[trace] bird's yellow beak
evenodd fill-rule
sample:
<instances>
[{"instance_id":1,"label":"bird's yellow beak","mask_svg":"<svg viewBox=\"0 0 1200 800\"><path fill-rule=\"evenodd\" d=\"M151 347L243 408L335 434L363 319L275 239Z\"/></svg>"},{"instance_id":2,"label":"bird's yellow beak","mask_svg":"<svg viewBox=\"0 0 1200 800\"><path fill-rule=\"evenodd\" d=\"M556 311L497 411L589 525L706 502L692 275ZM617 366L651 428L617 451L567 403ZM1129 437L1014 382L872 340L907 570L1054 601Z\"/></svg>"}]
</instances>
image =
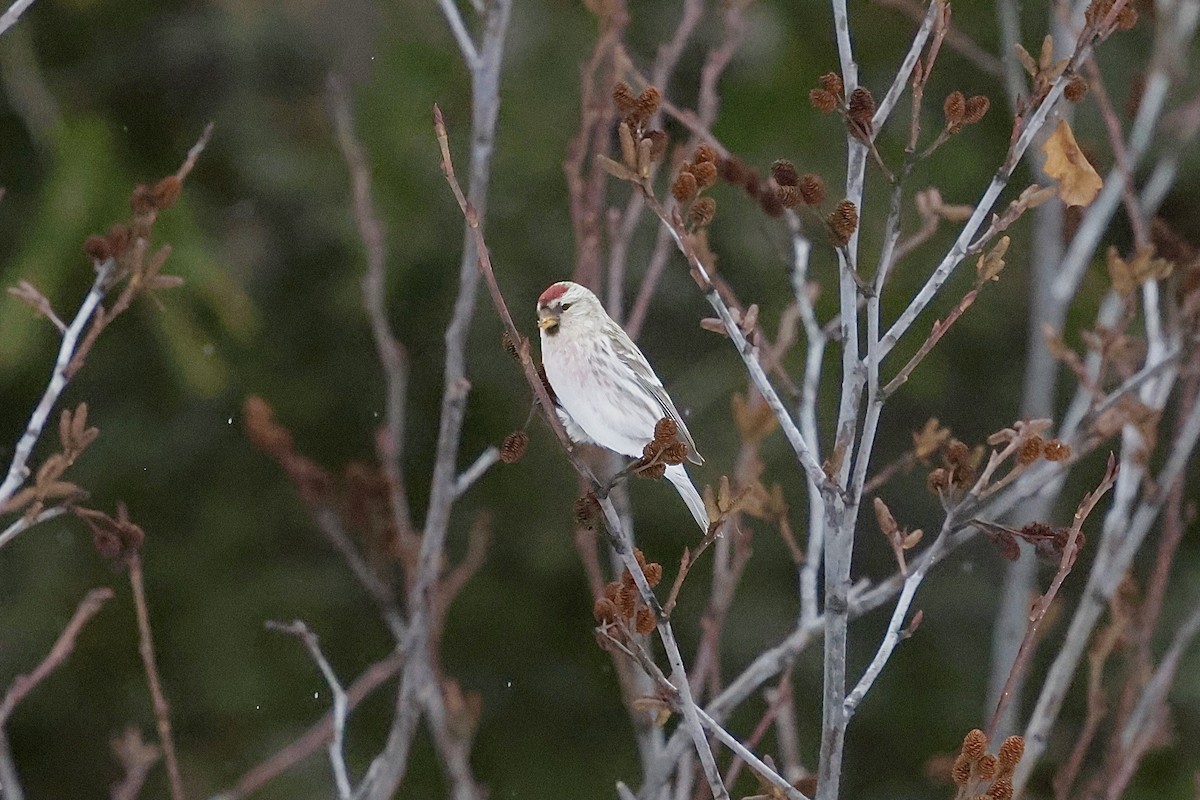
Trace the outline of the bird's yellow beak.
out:
<instances>
[{"instance_id":1,"label":"bird's yellow beak","mask_svg":"<svg viewBox=\"0 0 1200 800\"><path fill-rule=\"evenodd\" d=\"M559 322L559 317L556 315L548 315L538 319L538 327L544 331L550 331L558 326Z\"/></svg>"}]
</instances>

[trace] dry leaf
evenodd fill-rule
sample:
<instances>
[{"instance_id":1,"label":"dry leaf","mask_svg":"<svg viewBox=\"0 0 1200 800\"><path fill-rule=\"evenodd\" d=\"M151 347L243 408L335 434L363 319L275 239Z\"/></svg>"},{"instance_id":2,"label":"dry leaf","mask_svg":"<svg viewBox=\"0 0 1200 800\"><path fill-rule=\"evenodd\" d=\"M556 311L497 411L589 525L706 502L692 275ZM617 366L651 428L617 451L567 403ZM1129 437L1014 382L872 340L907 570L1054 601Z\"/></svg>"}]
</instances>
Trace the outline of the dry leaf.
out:
<instances>
[{"instance_id":1,"label":"dry leaf","mask_svg":"<svg viewBox=\"0 0 1200 800\"><path fill-rule=\"evenodd\" d=\"M1010 237L1004 235L990 251L980 257L977 264L977 273L981 284L990 281L999 281L999 274L1005 266L1003 258L1010 244Z\"/></svg>"},{"instance_id":2,"label":"dry leaf","mask_svg":"<svg viewBox=\"0 0 1200 800\"><path fill-rule=\"evenodd\" d=\"M1065 120L1060 119L1056 130L1045 143L1042 148L1047 158L1043 168L1045 173L1059 182L1058 195L1063 202L1072 206L1086 206L1093 201L1103 185L1102 179L1080 150L1070 127Z\"/></svg>"}]
</instances>

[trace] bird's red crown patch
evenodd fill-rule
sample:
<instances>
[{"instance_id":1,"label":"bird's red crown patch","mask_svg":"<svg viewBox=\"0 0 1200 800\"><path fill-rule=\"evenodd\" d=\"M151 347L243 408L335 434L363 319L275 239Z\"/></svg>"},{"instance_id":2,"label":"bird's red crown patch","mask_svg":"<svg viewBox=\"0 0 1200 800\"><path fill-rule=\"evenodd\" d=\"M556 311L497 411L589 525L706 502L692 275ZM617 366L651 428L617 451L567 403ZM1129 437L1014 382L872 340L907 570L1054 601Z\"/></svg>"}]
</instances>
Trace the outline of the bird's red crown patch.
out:
<instances>
[{"instance_id":1,"label":"bird's red crown patch","mask_svg":"<svg viewBox=\"0 0 1200 800\"><path fill-rule=\"evenodd\" d=\"M568 286L564 283L556 283L547 288L541 295L538 300L539 305L546 305L559 298L566 293Z\"/></svg>"}]
</instances>

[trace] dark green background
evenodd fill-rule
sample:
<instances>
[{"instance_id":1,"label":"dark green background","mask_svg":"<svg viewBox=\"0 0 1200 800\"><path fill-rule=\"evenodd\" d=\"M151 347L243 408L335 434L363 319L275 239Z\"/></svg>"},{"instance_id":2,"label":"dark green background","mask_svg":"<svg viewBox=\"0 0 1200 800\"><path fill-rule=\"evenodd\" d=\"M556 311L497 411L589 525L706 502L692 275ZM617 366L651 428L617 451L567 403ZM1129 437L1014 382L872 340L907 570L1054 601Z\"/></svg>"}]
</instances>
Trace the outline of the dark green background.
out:
<instances>
[{"instance_id":1,"label":"dark green background","mask_svg":"<svg viewBox=\"0 0 1200 800\"><path fill-rule=\"evenodd\" d=\"M149 535L144 557L158 652L190 797L211 795L288 741L328 707L324 684L295 642L262 629L265 618L307 619L345 681L388 652L389 638L345 566L313 528L285 476L241 435L238 409L247 393L267 397L304 451L335 471L351 460L370 460L383 389L357 287L365 264L350 209L349 181L327 117L323 89L330 69L349 78L387 232L391 320L413 358L406 465L415 513L424 514L441 387L442 337L457 286L461 217L439 173L430 109L440 102L462 164L469 123L469 81L435 3L42 0L0 42L0 263L5 285L28 278L65 314L73 311L92 277L80 243L125 215L131 185L171 172L209 119L217 129L178 206L156 228L176 248L166 270L188 280L159 307L142 302L103 337L64 402L88 401L102 435L71 473L106 510L122 499ZM608 657L594 645L588 592L569 534L575 479L545 428L535 424L529 455L517 466L497 467L457 505L448 548L457 558L476 510L493 509L497 528L487 563L450 612L444 647L445 670L484 699L473 765L494 798L609 798L618 779L635 784L640 770ZM102 797L119 774L106 742L129 723L153 730L127 583L96 555L81 523L59 520L30 531L0 553L0 684L37 663L87 588L113 584L118 596L85 631L74 657L21 705L9 727L29 797ZM498 274L520 326L533 332L533 300L547 283L570 276L574 254L561 163L578 118L578 68L594 41L594 20L575 2L517 0L506 54L488 233ZM972 544L936 571L916 602L926 613L920 633L902 646L856 718L848 741L847 798L942 798L951 792L928 782L922 764L983 721L990 631L1002 566L993 550ZM723 79L718 137L759 169L784 156L840 185L844 168L843 129L806 104L815 77L838 66L827 4L776 2L750 8L748 40ZM973 443L1017 417L1024 348L1029 232L1018 227L1008 267L888 407L875 463L894 459L930 415ZM728 397L746 386L743 369L727 341L697 327L707 307L677 259L669 267L641 340L709 459L696 480L715 483L736 453ZM939 128L941 98L952 89L989 94L994 111L912 176L912 189L937 184L948 202L973 203L1003 157L1009 132L1000 83L947 49L928 90L927 129ZM724 275L747 301L760 302L769 331L788 302L786 231L725 186L710 235ZM721 668L730 677L792 626L797 611L795 574L777 534L757 527L752 561L729 619ZM459 465L522 423L528 410L524 380L496 346L500 327L485 299L474 318L469 353L471 392ZM11 298L0 303L0 454L6 458L46 380L56 345L53 329ZM1189 797L1200 754L1200 690L1193 653L1172 696L1180 745L1150 757L1131 797ZM850 3L863 82L882 95L916 25L893 10ZM672 566L695 532L666 487L634 485L639 536L649 556ZM380 746L391 716L390 687L352 714L348 758L357 777ZM631 2L630 52L643 68L675 25L679 3ZM1101 60L1120 108L1152 38L1147 24L1106 44ZM819 739L820 653L813 649L797 664L797 704L805 757L812 764ZM936 529L939 508L913 474L884 491L904 525ZM892 319L950 240L943 234L901 266L884 307ZM785 484L802 534L804 493L790 451L777 433L765 446L766 480ZM320 754L261 794L273 798L329 796L333 788ZM692 103L705 46L721 35L712 8L674 82L673 99ZM694 573L675 619L686 653L694 650L708 573ZM420 740L402 797L438 797L442 787L425 739ZM1196 160L1190 159L1164 211L1188 233L1197 207ZM855 574L882 579L892 568L890 552L871 524L864 524ZM991 3L958 3L954 22L997 52ZM878 250L883 194L876 175L869 184L862 252L870 273ZM878 612L853 628L851 674L858 675L876 645L887 614ZM1196 601L1194 534L1180 557L1169 616ZM1093 105L1082 105L1076 130L1103 173L1112 162ZM826 285L819 312L832 314L832 252L817 244L812 275ZM1084 281L1074 326L1087 321L1106 282L1099 268ZM1079 697L1069 702L1051 754L1062 755L1083 713ZM1026 3L1025 42L1035 52L1044 28L1044 3ZM960 275L917 328L948 311L971 279ZM908 120L905 106L879 145L896 160ZM646 222L630 262L634 281L643 270L654 229ZM732 728L746 734L763 708L755 699ZM825 388L836 387L838 351L829 349ZM166 795L161 768L152 775L146 797ZM1126 246L1126 226L1117 221L1107 240ZM836 408L829 394L821 418L827 428ZM1081 468L1091 485L1099 462Z\"/></svg>"}]
</instances>

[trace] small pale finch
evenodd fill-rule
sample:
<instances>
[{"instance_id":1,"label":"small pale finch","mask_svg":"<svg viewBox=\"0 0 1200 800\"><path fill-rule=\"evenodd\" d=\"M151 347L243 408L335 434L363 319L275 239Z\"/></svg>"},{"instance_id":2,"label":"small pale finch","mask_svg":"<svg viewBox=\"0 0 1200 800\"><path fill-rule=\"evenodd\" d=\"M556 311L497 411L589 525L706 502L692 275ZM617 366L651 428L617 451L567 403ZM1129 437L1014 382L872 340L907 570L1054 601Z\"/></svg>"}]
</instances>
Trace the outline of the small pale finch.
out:
<instances>
[{"instance_id":1,"label":"small pale finch","mask_svg":"<svg viewBox=\"0 0 1200 800\"><path fill-rule=\"evenodd\" d=\"M542 358L546 376L560 404L559 416L569 437L575 442L594 443L628 457L641 458L645 446L653 440L657 421L667 416L677 424L679 439L687 445L687 459L698 465L703 463L684 421L640 349L604 309L597 297L588 288L565 280L549 286L537 300L538 325L541 331ZM703 502L682 464L666 465L664 477L673 484L701 529L707 532L710 523Z\"/></svg>"}]
</instances>

